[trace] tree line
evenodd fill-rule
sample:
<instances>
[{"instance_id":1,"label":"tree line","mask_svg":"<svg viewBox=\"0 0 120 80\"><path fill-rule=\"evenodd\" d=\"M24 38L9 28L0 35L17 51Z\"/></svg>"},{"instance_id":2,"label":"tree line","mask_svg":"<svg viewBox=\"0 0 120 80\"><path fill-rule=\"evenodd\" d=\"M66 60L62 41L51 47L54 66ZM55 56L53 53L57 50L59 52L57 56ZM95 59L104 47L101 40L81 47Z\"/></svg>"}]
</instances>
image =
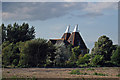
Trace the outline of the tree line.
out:
<instances>
[{"instance_id":1,"label":"tree line","mask_svg":"<svg viewBox=\"0 0 120 80\"><path fill-rule=\"evenodd\" d=\"M21 25L17 25L19 24L15 23L12 25L10 24L6 26L3 23L0 28L2 32L2 45L1 43L2 49L2 66L5 67L45 67L88 67L107 66L120 66L120 46L116 45L113 45L113 44L112 40L108 39L110 38L104 35L98 38L98 40L95 44L90 54L89 51L87 54L83 55L81 53L80 46L77 46L73 48L72 45L70 45L66 46L64 43L58 44L53 45L50 41L48 41L45 39L37 38L36 40L35 35L35 28L32 26L31 28L28 23L24 23Z\"/></svg>"}]
</instances>

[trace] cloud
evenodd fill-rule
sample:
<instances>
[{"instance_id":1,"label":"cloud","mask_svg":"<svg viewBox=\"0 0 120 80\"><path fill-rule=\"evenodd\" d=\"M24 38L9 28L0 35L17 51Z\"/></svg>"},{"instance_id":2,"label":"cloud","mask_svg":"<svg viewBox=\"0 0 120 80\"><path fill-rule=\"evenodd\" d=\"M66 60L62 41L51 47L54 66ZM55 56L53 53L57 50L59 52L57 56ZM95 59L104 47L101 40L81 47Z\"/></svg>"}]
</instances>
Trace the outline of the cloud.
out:
<instances>
[{"instance_id":1,"label":"cloud","mask_svg":"<svg viewBox=\"0 0 120 80\"><path fill-rule=\"evenodd\" d=\"M92 18L104 15L103 13L85 13L87 14L77 15L73 15L77 17L82 17L87 18L85 17L89 18Z\"/></svg>"},{"instance_id":2,"label":"cloud","mask_svg":"<svg viewBox=\"0 0 120 80\"><path fill-rule=\"evenodd\" d=\"M18 1L14 0L10 0L12 1L8 0L4 0L1 2L119 2L119 0L16 0Z\"/></svg>"},{"instance_id":3,"label":"cloud","mask_svg":"<svg viewBox=\"0 0 120 80\"><path fill-rule=\"evenodd\" d=\"M97 11L97 13L107 9L116 9L118 5L117 4L119 3L113 2L100 2L98 3L89 3L86 5L84 6L86 6L83 10L85 11L92 12L96 13Z\"/></svg>"},{"instance_id":4,"label":"cloud","mask_svg":"<svg viewBox=\"0 0 120 80\"><path fill-rule=\"evenodd\" d=\"M104 10L111 9L115 9L116 3L93 3L89 2L91 3L81 2L68 2L70 3L66 2L3 2L2 9L3 13L2 11L3 21L10 20L40 20L42 21L50 19L59 17L67 15L74 11L85 12L86 12L85 14L81 15L75 15L79 17L83 16L85 17L94 16L101 16L103 15L102 11Z\"/></svg>"}]
</instances>

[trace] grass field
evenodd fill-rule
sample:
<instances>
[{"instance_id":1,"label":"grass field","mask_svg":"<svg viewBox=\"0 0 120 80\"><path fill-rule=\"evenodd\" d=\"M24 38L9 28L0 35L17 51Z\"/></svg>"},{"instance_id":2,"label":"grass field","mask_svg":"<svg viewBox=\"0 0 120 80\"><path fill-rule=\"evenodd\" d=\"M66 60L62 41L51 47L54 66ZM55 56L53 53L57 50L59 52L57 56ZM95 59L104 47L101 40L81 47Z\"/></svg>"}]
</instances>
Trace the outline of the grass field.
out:
<instances>
[{"instance_id":1,"label":"grass field","mask_svg":"<svg viewBox=\"0 0 120 80\"><path fill-rule=\"evenodd\" d=\"M120 78L120 67L102 67L98 68L3 68L3 70L2 74L3 78L110 78L117 79L119 80ZM80 73L78 74L77 72L77 75L74 71L78 71ZM73 74L70 73L74 72Z\"/></svg>"}]
</instances>

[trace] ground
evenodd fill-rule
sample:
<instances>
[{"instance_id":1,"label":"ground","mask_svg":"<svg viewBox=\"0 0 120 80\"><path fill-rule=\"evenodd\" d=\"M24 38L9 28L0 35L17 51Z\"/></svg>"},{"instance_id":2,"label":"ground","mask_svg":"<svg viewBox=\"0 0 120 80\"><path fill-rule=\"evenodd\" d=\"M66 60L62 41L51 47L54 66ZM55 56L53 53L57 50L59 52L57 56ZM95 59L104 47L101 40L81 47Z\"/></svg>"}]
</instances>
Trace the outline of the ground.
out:
<instances>
[{"instance_id":1,"label":"ground","mask_svg":"<svg viewBox=\"0 0 120 80\"><path fill-rule=\"evenodd\" d=\"M3 72L2 74L3 78L82 78L80 77L85 78L110 78L117 79L119 80L120 78L120 77L116 76L119 74L120 74L120 67L100 67L98 68L3 68ZM69 73L73 70L77 70L75 69L79 69L81 73L87 73L87 75L83 75L71 74ZM92 75L96 72L97 73L106 74L106 76L96 75Z\"/></svg>"}]
</instances>

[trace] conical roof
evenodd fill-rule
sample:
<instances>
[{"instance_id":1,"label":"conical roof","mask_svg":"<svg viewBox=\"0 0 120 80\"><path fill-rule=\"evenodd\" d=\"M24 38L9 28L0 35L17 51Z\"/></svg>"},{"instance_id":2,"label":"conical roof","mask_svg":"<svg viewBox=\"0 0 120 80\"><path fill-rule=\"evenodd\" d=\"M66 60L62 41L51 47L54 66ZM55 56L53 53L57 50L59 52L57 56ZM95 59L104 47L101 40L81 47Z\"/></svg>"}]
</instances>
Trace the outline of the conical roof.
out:
<instances>
[{"instance_id":1,"label":"conical roof","mask_svg":"<svg viewBox=\"0 0 120 80\"><path fill-rule=\"evenodd\" d=\"M62 39L67 40L69 39L67 38L69 38L71 34L69 30L70 29L70 25L68 26L67 27L67 28L65 32L62 37Z\"/></svg>"},{"instance_id":2,"label":"conical roof","mask_svg":"<svg viewBox=\"0 0 120 80\"><path fill-rule=\"evenodd\" d=\"M70 31L70 26L71 25L67 26L67 28L65 32L66 33L70 33L69 29Z\"/></svg>"},{"instance_id":3,"label":"conical roof","mask_svg":"<svg viewBox=\"0 0 120 80\"><path fill-rule=\"evenodd\" d=\"M74 32L79 32L78 28L78 24L76 25L75 26L75 27L73 31Z\"/></svg>"},{"instance_id":4,"label":"conical roof","mask_svg":"<svg viewBox=\"0 0 120 80\"><path fill-rule=\"evenodd\" d=\"M81 49L87 49L87 48L81 36L78 31L78 26L79 25L75 26L74 30L68 40L68 42L72 44L74 46L80 46Z\"/></svg>"}]
</instances>

